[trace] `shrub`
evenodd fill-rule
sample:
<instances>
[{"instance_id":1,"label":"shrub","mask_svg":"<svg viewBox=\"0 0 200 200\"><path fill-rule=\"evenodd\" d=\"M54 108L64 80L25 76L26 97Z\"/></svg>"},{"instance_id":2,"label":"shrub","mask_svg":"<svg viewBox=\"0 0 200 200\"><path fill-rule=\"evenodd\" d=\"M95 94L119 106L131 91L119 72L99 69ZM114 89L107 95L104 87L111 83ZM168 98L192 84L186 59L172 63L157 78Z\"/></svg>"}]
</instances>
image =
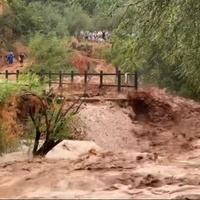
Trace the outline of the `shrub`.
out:
<instances>
[{"instance_id":1,"label":"shrub","mask_svg":"<svg viewBox=\"0 0 200 200\"><path fill-rule=\"evenodd\" d=\"M12 152L18 149L19 145L19 141L17 137L11 136L5 131L7 129L4 126L2 122L0 122L0 155L4 154L2 153L7 153Z\"/></svg>"},{"instance_id":2,"label":"shrub","mask_svg":"<svg viewBox=\"0 0 200 200\"><path fill-rule=\"evenodd\" d=\"M28 112L26 117L27 119L27 124L26 122L28 134L33 140L34 138L33 153L34 156L44 156L54 147L65 139L70 138L72 129L72 123L74 123L74 117L78 111L82 103L80 99L76 102L69 106L68 107L64 106L65 101L60 102L60 99L56 96L52 98L51 95L46 95L42 98L34 94L25 94L20 97L21 101L20 104L23 106L28 107ZM30 104L33 99L37 100L37 105Z\"/></svg>"},{"instance_id":3,"label":"shrub","mask_svg":"<svg viewBox=\"0 0 200 200\"><path fill-rule=\"evenodd\" d=\"M91 18L80 8L82 7L75 6L71 6L73 7L69 7L64 10L64 16L66 20L65 24L68 26L68 30L70 34L71 35L75 35L75 33L79 33L82 30L87 30L91 29L92 23Z\"/></svg>"},{"instance_id":4,"label":"shrub","mask_svg":"<svg viewBox=\"0 0 200 200\"><path fill-rule=\"evenodd\" d=\"M43 87L40 82L39 78L37 75L28 73L29 74L20 75L19 78L18 82L5 80L0 80L0 104L3 104L11 95L15 95L21 92L22 91L30 91L34 92L38 94L42 94L43 88Z\"/></svg>"}]
</instances>

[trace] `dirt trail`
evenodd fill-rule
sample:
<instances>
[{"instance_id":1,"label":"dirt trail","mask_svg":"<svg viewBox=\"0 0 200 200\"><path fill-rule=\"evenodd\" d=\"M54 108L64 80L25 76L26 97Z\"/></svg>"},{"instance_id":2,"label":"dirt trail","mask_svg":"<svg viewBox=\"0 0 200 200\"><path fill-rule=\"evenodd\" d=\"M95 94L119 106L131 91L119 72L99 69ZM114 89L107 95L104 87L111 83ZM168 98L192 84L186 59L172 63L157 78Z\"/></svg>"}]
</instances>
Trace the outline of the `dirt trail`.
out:
<instances>
[{"instance_id":1,"label":"dirt trail","mask_svg":"<svg viewBox=\"0 0 200 200\"><path fill-rule=\"evenodd\" d=\"M94 58L90 56L84 54L86 53L79 51L75 51L73 56L72 58L72 62L74 66L78 69L80 73L84 73L84 71L90 69L94 71L99 72L102 70L105 73L113 73L115 72L114 67L110 64L109 64L103 59Z\"/></svg>"},{"instance_id":2,"label":"dirt trail","mask_svg":"<svg viewBox=\"0 0 200 200\"><path fill-rule=\"evenodd\" d=\"M12 65L5 65L1 67L0 68L0 72L6 72L4 71L8 70L8 72L16 72L17 70L22 71L24 70L25 66L23 67L20 66L20 62L19 64L16 60Z\"/></svg>"},{"instance_id":3,"label":"dirt trail","mask_svg":"<svg viewBox=\"0 0 200 200\"><path fill-rule=\"evenodd\" d=\"M9 73L16 73L16 72L18 69L20 73L21 72L25 70L28 66L28 61L25 61L22 67L21 64L17 61L16 61L11 65L6 65L8 64L1 66L0 67L0 73L5 73L6 69ZM9 80L15 81L16 79L16 74L9 74L8 79ZM0 79L3 78L1 79L5 79L5 74L1 75L0 74Z\"/></svg>"},{"instance_id":4,"label":"dirt trail","mask_svg":"<svg viewBox=\"0 0 200 200\"><path fill-rule=\"evenodd\" d=\"M13 45L15 48L15 56L14 63L12 65L8 65L5 60L2 67L1 65L0 68L0 72L6 72L4 71L8 70L8 72L16 72L17 70L22 71L28 66L28 61L26 58L24 63L22 68L21 66L17 59L17 55L21 52L25 52L23 53L27 54L28 50L26 46L22 43L18 41L19 42L15 42ZM4 50L1 49L1 55L5 57L8 52ZM11 76L9 77L14 80L16 78Z\"/></svg>"},{"instance_id":5,"label":"dirt trail","mask_svg":"<svg viewBox=\"0 0 200 200\"><path fill-rule=\"evenodd\" d=\"M87 132L86 141L65 141L48 154L46 159L33 160L29 157L27 161L26 154L21 155L20 153L3 157L0 166L0 197L7 198L79 198L90 198L129 199L133 198L138 199L176 199L199 199L200 186L200 161L199 157L200 151L200 104L178 97L174 97L167 94L163 91L154 88L147 91L141 91L130 96L130 106L103 102L95 104L85 104L81 110L80 115L85 124L85 128ZM137 104L145 106L148 101L148 107L145 109L136 110ZM21 161L12 162L13 156L17 161L19 156Z\"/></svg>"},{"instance_id":6,"label":"dirt trail","mask_svg":"<svg viewBox=\"0 0 200 200\"><path fill-rule=\"evenodd\" d=\"M115 69L113 65L112 64L108 64L104 59L100 59L101 55L100 56L102 49L109 48L110 48L110 45L106 43L107 44L92 43L88 43L90 42L84 43L85 42L80 43L77 41L73 41L75 42L72 42L71 46L73 49L73 53L74 51L71 61L72 63L77 69L80 73L84 73L84 71L89 70L94 72L98 72L102 71L105 73L115 73Z\"/></svg>"}]
</instances>

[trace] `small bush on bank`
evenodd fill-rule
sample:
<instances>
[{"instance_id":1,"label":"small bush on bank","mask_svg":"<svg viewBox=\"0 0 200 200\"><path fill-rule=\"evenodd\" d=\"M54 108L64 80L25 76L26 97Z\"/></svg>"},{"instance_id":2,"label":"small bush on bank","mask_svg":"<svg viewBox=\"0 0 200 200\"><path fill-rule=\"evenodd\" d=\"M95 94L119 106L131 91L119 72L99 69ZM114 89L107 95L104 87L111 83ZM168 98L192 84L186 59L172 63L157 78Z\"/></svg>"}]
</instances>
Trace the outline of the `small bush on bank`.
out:
<instances>
[{"instance_id":1,"label":"small bush on bank","mask_svg":"<svg viewBox=\"0 0 200 200\"><path fill-rule=\"evenodd\" d=\"M19 103L22 111L25 106L28 110L26 117L25 115L26 123L25 127L26 136L30 141L34 141L33 148L33 152L32 150L34 156L44 156L58 144L64 140L64 139L68 139L72 136L72 132L74 129L72 126L73 123L76 123L75 117L83 101L79 99L72 104L66 107L65 100L61 100L58 96L52 97L52 95L45 95L41 97L34 94L22 94L19 98ZM37 102L37 109L33 102L34 98ZM31 147L33 145L30 143Z\"/></svg>"},{"instance_id":2,"label":"small bush on bank","mask_svg":"<svg viewBox=\"0 0 200 200\"><path fill-rule=\"evenodd\" d=\"M14 95L19 93L22 91L29 91L34 92L38 94L42 94L43 87L40 82L39 78L37 75L28 73L29 74L20 75L19 78L18 82L14 81L2 80L0 80L0 104L2 104L12 95Z\"/></svg>"},{"instance_id":3,"label":"small bush on bank","mask_svg":"<svg viewBox=\"0 0 200 200\"><path fill-rule=\"evenodd\" d=\"M12 152L17 150L19 146L19 141L17 137L11 136L6 133L6 130L2 122L0 122L0 157L3 153L7 153Z\"/></svg>"},{"instance_id":4,"label":"small bush on bank","mask_svg":"<svg viewBox=\"0 0 200 200\"><path fill-rule=\"evenodd\" d=\"M41 84L38 76L34 74L24 74L19 76L19 78L17 82L16 81L0 80L0 106L4 107L5 103L6 105L8 100L11 96L15 96L23 92L27 91L29 92L33 92L39 95L41 95L43 91L43 87ZM6 126L7 121L3 121L1 118L0 125L0 154L14 151L18 148L19 144L19 138L11 133L12 131ZM11 120L16 120L15 117L13 118L11 113Z\"/></svg>"}]
</instances>

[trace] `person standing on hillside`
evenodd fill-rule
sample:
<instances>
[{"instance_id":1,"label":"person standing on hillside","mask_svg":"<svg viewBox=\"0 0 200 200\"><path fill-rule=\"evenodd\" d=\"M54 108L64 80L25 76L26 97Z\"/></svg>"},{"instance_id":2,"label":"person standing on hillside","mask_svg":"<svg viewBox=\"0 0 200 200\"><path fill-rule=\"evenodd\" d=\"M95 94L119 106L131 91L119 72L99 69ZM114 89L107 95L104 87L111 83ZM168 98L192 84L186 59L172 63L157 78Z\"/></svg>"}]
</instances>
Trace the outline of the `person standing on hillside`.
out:
<instances>
[{"instance_id":1,"label":"person standing on hillside","mask_svg":"<svg viewBox=\"0 0 200 200\"><path fill-rule=\"evenodd\" d=\"M10 64L12 65L14 62L14 53L12 52L10 52Z\"/></svg>"},{"instance_id":2,"label":"person standing on hillside","mask_svg":"<svg viewBox=\"0 0 200 200\"><path fill-rule=\"evenodd\" d=\"M12 65L14 61L14 56L13 52L9 52L6 56L7 62L9 65Z\"/></svg>"},{"instance_id":3,"label":"person standing on hillside","mask_svg":"<svg viewBox=\"0 0 200 200\"><path fill-rule=\"evenodd\" d=\"M11 56L10 52L5 56L7 63L8 64L10 65L11 61Z\"/></svg>"},{"instance_id":4,"label":"person standing on hillside","mask_svg":"<svg viewBox=\"0 0 200 200\"><path fill-rule=\"evenodd\" d=\"M106 35L105 31L102 31L102 38L105 42L106 40Z\"/></svg>"},{"instance_id":5,"label":"person standing on hillside","mask_svg":"<svg viewBox=\"0 0 200 200\"><path fill-rule=\"evenodd\" d=\"M18 57L18 60L20 64L20 67L23 67L24 60L25 58L25 54L21 52Z\"/></svg>"}]
</instances>

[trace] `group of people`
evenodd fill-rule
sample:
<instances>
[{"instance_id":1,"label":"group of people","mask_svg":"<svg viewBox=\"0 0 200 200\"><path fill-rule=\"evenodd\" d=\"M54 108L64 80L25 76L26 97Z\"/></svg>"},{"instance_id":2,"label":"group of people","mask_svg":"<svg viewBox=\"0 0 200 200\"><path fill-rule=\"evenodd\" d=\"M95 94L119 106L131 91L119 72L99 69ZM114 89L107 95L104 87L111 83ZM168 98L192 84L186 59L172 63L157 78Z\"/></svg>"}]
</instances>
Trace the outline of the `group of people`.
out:
<instances>
[{"instance_id":1,"label":"group of people","mask_svg":"<svg viewBox=\"0 0 200 200\"><path fill-rule=\"evenodd\" d=\"M104 42L109 40L110 38L110 33L107 31L96 31L92 32L88 31L80 31L79 37L81 38L79 39L84 39L89 41L100 42Z\"/></svg>"},{"instance_id":2,"label":"group of people","mask_svg":"<svg viewBox=\"0 0 200 200\"><path fill-rule=\"evenodd\" d=\"M5 60L8 65L12 65L14 63L15 57L14 53L11 51L7 53L5 57L1 56L0 57L0 66L3 66L4 62L5 62ZM24 60L26 56L25 53L22 52L17 55L17 59L20 64L21 67L23 67Z\"/></svg>"}]
</instances>

